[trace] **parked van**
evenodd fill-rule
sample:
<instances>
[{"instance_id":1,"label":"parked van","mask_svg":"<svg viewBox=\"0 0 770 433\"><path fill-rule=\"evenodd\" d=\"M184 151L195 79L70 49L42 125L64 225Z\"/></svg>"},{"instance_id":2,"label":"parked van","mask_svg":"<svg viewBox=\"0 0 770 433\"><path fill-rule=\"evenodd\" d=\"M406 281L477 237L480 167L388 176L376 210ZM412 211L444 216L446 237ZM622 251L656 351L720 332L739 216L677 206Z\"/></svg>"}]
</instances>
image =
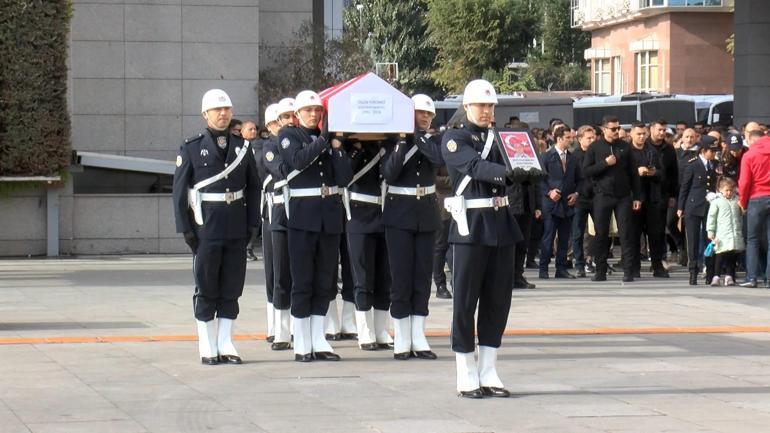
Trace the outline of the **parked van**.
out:
<instances>
[{"instance_id":1,"label":"parked van","mask_svg":"<svg viewBox=\"0 0 770 433\"><path fill-rule=\"evenodd\" d=\"M734 111L733 110L733 95L726 94L724 95L689 95L679 94L675 97L683 99L689 99L694 101L697 113L697 120L704 122L708 125L718 125L729 126L733 124Z\"/></svg>"},{"instance_id":2,"label":"parked van","mask_svg":"<svg viewBox=\"0 0 770 433\"><path fill-rule=\"evenodd\" d=\"M636 120L645 123L649 123L658 119L663 119L671 123L683 120L691 125L696 122L697 115L694 101L690 99L678 98L671 95L661 95L642 93L633 93L635 94L579 98L573 103L575 125L600 125L605 115L613 115L617 116L622 127L629 128Z\"/></svg>"},{"instance_id":3,"label":"parked van","mask_svg":"<svg viewBox=\"0 0 770 433\"><path fill-rule=\"evenodd\" d=\"M558 118L570 125L573 125L573 97L560 94L546 94L542 92L532 92L536 95L525 94L505 95L498 95L498 104L495 108L495 118L497 126L502 127L514 116L527 123L530 128L548 128L550 119ZM462 107L462 95L454 95L447 97L444 101L435 101L436 113L433 123L434 127L445 125L458 109Z\"/></svg>"}]
</instances>

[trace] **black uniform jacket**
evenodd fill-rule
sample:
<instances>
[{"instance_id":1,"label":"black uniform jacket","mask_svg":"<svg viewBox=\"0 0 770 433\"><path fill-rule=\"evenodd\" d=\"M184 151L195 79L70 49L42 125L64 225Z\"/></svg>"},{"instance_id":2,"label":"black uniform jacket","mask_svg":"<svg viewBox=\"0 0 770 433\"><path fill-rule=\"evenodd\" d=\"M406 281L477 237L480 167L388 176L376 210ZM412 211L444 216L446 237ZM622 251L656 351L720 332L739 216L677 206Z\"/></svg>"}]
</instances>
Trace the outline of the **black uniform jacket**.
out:
<instances>
[{"instance_id":1,"label":"black uniform jacket","mask_svg":"<svg viewBox=\"0 0 770 433\"><path fill-rule=\"evenodd\" d=\"M561 159L559 154L554 146L541 156L541 165L546 176L543 179L541 184L542 198L542 211L545 218L551 215L564 218L574 215L574 207L568 205L568 196L579 191L579 185L581 178L580 169L577 158L567 151L566 160L566 173L562 168ZM557 201L551 200L547 193L554 189L558 189L561 193L561 198Z\"/></svg>"},{"instance_id":2,"label":"black uniform jacket","mask_svg":"<svg viewBox=\"0 0 770 433\"><path fill-rule=\"evenodd\" d=\"M612 143L608 143L602 136L590 145L583 158L583 171L586 178L592 183L594 196L602 195L617 198L623 198L631 195L633 200L641 200L641 191L639 179L631 160L630 145L622 140L616 140ZM616 164L608 166L605 159L612 154L616 156Z\"/></svg>"},{"instance_id":3,"label":"black uniform jacket","mask_svg":"<svg viewBox=\"0 0 770 433\"><path fill-rule=\"evenodd\" d=\"M685 215L698 216L706 216L708 209L708 203L706 199L707 192L716 192L717 175L716 172L716 161L708 161L709 169L707 170L702 159L698 156L690 158L684 168L678 203L678 209L684 211Z\"/></svg>"},{"instance_id":4,"label":"black uniform jacket","mask_svg":"<svg viewBox=\"0 0 770 433\"><path fill-rule=\"evenodd\" d=\"M415 136L409 136L407 140L386 145L386 153L383 158L382 173L388 185L402 187L427 187L435 184L435 167L444 164L439 148L440 144L435 137L426 138L419 133ZM439 227L438 201L436 194L432 194L420 197L388 193L386 197L383 215L383 222L386 227L390 227L421 232L435 231ZM404 164L405 158L410 149L416 145L419 150Z\"/></svg>"},{"instance_id":5,"label":"black uniform jacket","mask_svg":"<svg viewBox=\"0 0 770 433\"><path fill-rule=\"evenodd\" d=\"M275 183L284 180L292 169L286 162L278 151L278 138L273 136L263 142L263 151L260 159L268 174L272 176L272 180L267 191L272 191L275 197L282 196L283 188L274 189ZM287 230L288 220L285 213L284 204L274 204L272 210L272 221L269 226L270 230L277 231L283 231Z\"/></svg>"},{"instance_id":6,"label":"black uniform jacket","mask_svg":"<svg viewBox=\"0 0 770 433\"><path fill-rule=\"evenodd\" d=\"M272 186L273 182L272 179L266 183L265 181L269 175L264 163L263 154L264 143L269 140L260 138L251 143L251 149L254 154L257 169L261 187L263 191L272 191ZM261 215L264 220L268 219L266 200L265 203L260 210Z\"/></svg>"},{"instance_id":7,"label":"black uniform jacket","mask_svg":"<svg viewBox=\"0 0 770 433\"><path fill-rule=\"evenodd\" d=\"M334 186L345 187L352 178L352 170L348 156L343 149L332 149L329 143L323 137L319 137L319 130L301 127L285 126L279 132L279 153L292 170L301 170L300 174L293 178L289 183L290 189L330 187ZM341 234L344 230L344 211L341 195L336 194L325 197L317 196L313 197L291 198L288 205L290 210L288 227L292 229L333 234Z\"/></svg>"},{"instance_id":8,"label":"black uniform jacket","mask_svg":"<svg viewBox=\"0 0 770 433\"><path fill-rule=\"evenodd\" d=\"M242 138L232 135L228 137L228 152L225 159L208 131L205 131L196 137L185 140L179 151L173 183L173 202L177 232L184 233L193 230L200 239L239 239L247 237L248 228L257 226L260 218L259 201L261 188L255 160L250 150L235 169L227 177L199 190L204 193L219 193L244 191L244 197L229 204L225 202L202 202L202 209L204 225L198 227L188 206L188 189L197 183L220 173L237 158L237 153L243 149L244 143Z\"/></svg>"},{"instance_id":9,"label":"black uniform jacket","mask_svg":"<svg viewBox=\"0 0 770 433\"><path fill-rule=\"evenodd\" d=\"M384 231L382 216L382 206L377 204L351 200L350 204L351 210L351 220L346 222L346 231L350 233L380 233ZM380 197L383 178L381 172L382 158L361 177L349 187L349 191L372 196ZM349 153L354 176L377 156L381 148L381 142L365 141L360 150L354 149Z\"/></svg>"},{"instance_id":10,"label":"black uniform jacket","mask_svg":"<svg viewBox=\"0 0 770 433\"><path fill-rule=\"evenodd\" d=\"M481 154L485 144L487 129L470 124L460 129L449 129L444 134L441 149L452 182L454 194L466 174L472 178L462 195L466 199L501 197L506 194L506 166L502 155L497 146L493 146L486 159L482 159ZM470 234L462 237L458 232L456 223L453 219L449 236L449 243L472 244L495 246L509 246L523 238L515 219L513 211L510 206L496 210L492 208L472 209L467 210L467 219Z\"/></svg>"},{"instance_id":11,"label":"black uniform jacket","mask_svg":"<svg viewBox=\"0 0 770 433\"><path fill-rule=\"evenodd\" d=\"M583 209L592 209L593 205L593 188L592 181L585 176L585 172L582 170L584 157L586 152L578 145L575 150L571 152L578 162L578 164L581 168L579 186L578 190L579 194L577 206Z\"/></svg>"}]
</instances>

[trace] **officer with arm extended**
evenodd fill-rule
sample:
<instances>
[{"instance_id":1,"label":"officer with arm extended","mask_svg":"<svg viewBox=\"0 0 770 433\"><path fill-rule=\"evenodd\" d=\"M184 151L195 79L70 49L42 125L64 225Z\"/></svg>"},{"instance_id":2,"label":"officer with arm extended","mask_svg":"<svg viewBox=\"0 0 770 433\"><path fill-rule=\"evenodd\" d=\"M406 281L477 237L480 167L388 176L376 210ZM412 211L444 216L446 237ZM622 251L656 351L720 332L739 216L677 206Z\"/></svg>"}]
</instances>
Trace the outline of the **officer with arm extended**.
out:
<instances>
[{"instance_id":1,"label":"officer with arm extended","mask_svg":"<svg viewBox=\"0 0 770 433\"><path fill-rule=\"evenodd\" d=\"M432 257L435 230L439 227L439 220L435 190L435 166L443 164L439 145L431 135L426 132L433 115L423 107L415 106L415 134L388 147L383 158L382 172L388 185L383 214L391 277L391 315L394 320L394 359L406 360L413 356L423 359L436 359L436 354L431 350L424 333L431 289Z\"/></svg>"},{"instance_id":2,"label":"officer with arm extended","mask_svg":"<svg viewBox=\"0 0 770 433\"><path fill-rule=\"evenodd\" d=\"M324 111L319 94L307 90L299 93L295 99L295 114L299 121L299 126L285 125L279 132L279 153L293 171L287 177L288 183L284 195L289 200L285 205L288 221L288 240L290 267L292 279L291 302L291 313L294 320L294 343L295 361L308 362L313 359L338 361L340 358L325 339L324 326L325 316L329 307L330 291L335 277L338 251L343 230L344 209L340 193L353 177L349 159L339 140L331 139L326 126L327 120L324 115L324 127L321 131L317 126L323 115Z\"/></svg>"},{"instance_id":3,"label":"officer with arm extended","mask_svg":"<svg viewBox=\"0 0 770 433\"><path fill-rule=\"evenodd\" d=\"M454 196L446 199L445 204L453 217L449 240L453 250L453 313L451 344L456 357L457 387L460 396L469 398L496 397L509 397L508 393L496 372L497 353L510 309L513 274L514 246L522 237L506 195L506 187L514 182L525 182L540 172L532 168L529 173L520 168L509 170L505 163L505 157L493 143L491 124L497 99L493 86L485 80L473 80L466 86L463 101L468 120L462 129L450 129L445 132L441 148L454 189ZM478 365L473 357L476 347L474 329L478 334ZM478 314L474 324L474 315L478 304Z\"/></svg>"},{"instance_id":4,"label":"officer with arm extended","mask_svg":"<svg viewBox=\"0 0 770 433\"><path fill-rule=\"evenodd\" d=\"M186 242L192 250L195 285L194 312L197 324L201 362L210 365L221 363L241 364L241 359L232 342L233 322L239 314L238 299L243 291L246 268L246 246L259 221L259 196L260 188L255 159L247 141L227 132L232 115L232 104L228 95L220 89L211 89L203 95L201 112L208 128L196 137L186 140L177 157L173 185L173 202L177 232L183 233Z\"/></svg>"}]
</instances>

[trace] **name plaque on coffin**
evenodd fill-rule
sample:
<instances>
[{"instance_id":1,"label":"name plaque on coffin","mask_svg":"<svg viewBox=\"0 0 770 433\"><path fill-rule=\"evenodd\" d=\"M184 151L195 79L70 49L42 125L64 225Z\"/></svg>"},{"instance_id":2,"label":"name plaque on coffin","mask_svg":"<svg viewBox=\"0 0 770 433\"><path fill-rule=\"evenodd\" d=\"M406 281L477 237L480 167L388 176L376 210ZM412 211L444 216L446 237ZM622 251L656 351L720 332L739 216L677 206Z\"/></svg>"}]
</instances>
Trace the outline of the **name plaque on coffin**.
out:
<instances>
[{"instance_id":1,"label":"name plaque on coffin","mask_svg":"<svg viewBox=\"0 0 770 433\"><path fill-rule=\"evenodd\" d=\"M340 133L361 134L410 134L414 132L414 106L412 100L373 73L367 73L319 93L328 112L329 131Z\"/></svg>"}]
</instances>

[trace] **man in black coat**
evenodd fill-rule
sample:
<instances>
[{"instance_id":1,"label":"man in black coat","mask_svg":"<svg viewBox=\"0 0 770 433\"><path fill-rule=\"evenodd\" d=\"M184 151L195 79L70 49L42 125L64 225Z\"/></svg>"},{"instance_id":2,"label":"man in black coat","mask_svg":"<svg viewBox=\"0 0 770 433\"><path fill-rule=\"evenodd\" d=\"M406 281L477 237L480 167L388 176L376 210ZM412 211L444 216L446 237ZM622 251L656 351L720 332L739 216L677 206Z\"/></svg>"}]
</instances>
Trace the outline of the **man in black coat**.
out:
<instances>
[{"instance_id":1,"label":"man in black coat","mask_svg":"<svg viewBox=\"0 0 770 433\"><path fill-rule=\"evenodd\" d=\"M232 104L228 95L220 89L211 89L203 97L201 111L208 127L201 134L184 142L177 157L173 185L173 203L177 232L184 234L185 241L192 250L195 285L193 303L199 338L199 350L202 363L209 365L221 363L241 364L241 359L232 342L233 324L239 313L238 298L242 295L246 269L246 246L259 222L259 206L260 188L256 162L252 152L242 138L229 133L228 127L232 117Z\"/></svg>"},{"instance_id":2,"label":"man in black coat","mask_svg":"<svg viewBox=\"0 0 770 433\"><path fill-rule=\"evenodd\" d=\"M697 285L697 278L699 269L703 262L703 255L706 237L706 223L709 205L706 194L715 192L717 185L717 169L716 153L719 149L719 145L713 137L705 135L697 146L698 155L689 159L684 167L678 201L677 217L684 217L688 251L689 285ZM713 257L705 259L706 267L706 284L710 283L714 272Z\"/></svg>"},{"instance_id":3,"label":"man in black coat","mask_svg":"<svg viewBox=\"0 0 770 433\"><path fill-rule=\"evenodd\" d=\"M633 167L629 144L617 138L620 127L618 118L614 116L604 116L602 124L603 136L590 146L584 157L583 164L584 175L592 182L594 195L593 206L593 218L595 230L594 255L597 269L593 281L606 281L610 220L614 211L620 234L624 269L623 282L630 282L634 281L632 269L638 250L634 251L633 237L635 232L632 227L632 212L641 209L641 192L638 176Z\"/></svg>"},{"instance_id":4,"label":"man in black coat","mask_svg":"<svg viewBox=\"0 0 770 433\"><path fill-rule=\"evenodd\" d=\"M585 153L596 138L595 128L589 125L583 125L577 131L577 139L578 145L572 153L581 168L581 176L579 180L578 201L575 207L575 213L573 217L573 224L571 233L572 237L572 246L575 263L576 275L579 277L586 277L586 273L590 265L590 271L594 270L592 262L586 260L586 251L589 251L589 257L592 253L591 245L584 245L584 240L587 224L588 217L592 211L593 203L593 195L591 182L585 179L585 175L582 171L583 158Z\"/></svg>"}]
</instances>

